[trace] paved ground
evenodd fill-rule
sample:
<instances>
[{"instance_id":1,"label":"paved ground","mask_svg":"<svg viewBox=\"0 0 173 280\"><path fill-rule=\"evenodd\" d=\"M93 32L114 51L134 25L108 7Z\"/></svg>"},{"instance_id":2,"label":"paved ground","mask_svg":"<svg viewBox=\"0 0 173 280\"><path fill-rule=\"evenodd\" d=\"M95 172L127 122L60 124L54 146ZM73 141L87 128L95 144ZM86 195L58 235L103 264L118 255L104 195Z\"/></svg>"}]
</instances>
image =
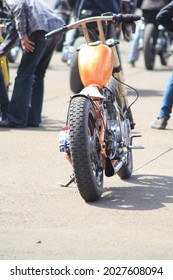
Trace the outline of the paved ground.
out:
<instances>
[{"instance_id":1,"label":"paved ground","mask_svg":"<svg viewBox=\"0 0 173 280\"><path fill-rule=\"evenodd\" d=\"M172 58L169 67L162 67L157 59L155 71L145 71L142 56L134 69L130 69L125 66L130 43L122 43L121 55L124 62L124 70L127 83L139 90L140 96L137 102L132 107L136 123L136 133L141 132L143 137L136 140L136 144L141 144L145 146L145 150L134 151L134 173L130 180L122 181L116 176L109 178L105 178L105 186L103 196L99 202L90 204L85 203L79 195L76 185L72 184L69 188L59 187L58 183L67 181L72 173L72 168L58 149L58 132L65 123L69 97L71 93L69 87L69 68L61 62L61 54L55 52L49 69L47 73L45 84L45 95L43 111L43 128L30 129L0 129L0 218L0 259L92 259L147 259L164 260L173 258L173 175L173 118L169 122L168 129L164 131L151 130L149 123L156 117L159 110L163 90L170 74L173 64ZM11 80L10 92L13 87L17 65L10 64ZM128 99L133 102L135 95L131 90Z\"/></svg>"}]
</instances>

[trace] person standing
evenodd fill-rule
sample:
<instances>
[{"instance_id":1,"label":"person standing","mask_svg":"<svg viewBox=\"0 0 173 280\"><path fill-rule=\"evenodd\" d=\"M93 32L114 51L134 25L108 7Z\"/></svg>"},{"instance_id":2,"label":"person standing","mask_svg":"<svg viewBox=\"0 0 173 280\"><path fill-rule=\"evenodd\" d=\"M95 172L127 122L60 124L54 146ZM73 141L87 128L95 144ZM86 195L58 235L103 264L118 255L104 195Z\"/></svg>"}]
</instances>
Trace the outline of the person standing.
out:
<instances>
[{"instance_id":1,"label":"person standing","mask_svg":"<svg viewBox=\"0 0 173 280\"><path fill-rule=\"evenodd\" d=\"M171 115L173 104L173 72L172 72L169 78L163 94L162 103L160 109L159 116L157 117L155 121L151 122L150 127L156 129L164 129L166 128ZM173 14L173 1L170 2L170 3L163 8L161 10L158 14L156 18L158 22L159 23L163 25L169 32L173 32L173 20L172 22Z\"/></svg>"},{"instance_id":2,"label":"person standing","mask_svg":"<svg viewBox=\"0 0 173 280\"><path fill-rule=\"evenodd\" d=\"M41 117L44 89L44 77L53 53L59 39L56 37L49 40L45 40L45 34L53 30L61 27L64 23L62 19L56 16L56 15L43 0L5 0L4 2L14 22L23 50L23 54L18 68L14 86L7 114L7 119L0 121L0 127L6 127L23 128L28 126L37 127L41 125Z\"/></svg>"}]
</instances>

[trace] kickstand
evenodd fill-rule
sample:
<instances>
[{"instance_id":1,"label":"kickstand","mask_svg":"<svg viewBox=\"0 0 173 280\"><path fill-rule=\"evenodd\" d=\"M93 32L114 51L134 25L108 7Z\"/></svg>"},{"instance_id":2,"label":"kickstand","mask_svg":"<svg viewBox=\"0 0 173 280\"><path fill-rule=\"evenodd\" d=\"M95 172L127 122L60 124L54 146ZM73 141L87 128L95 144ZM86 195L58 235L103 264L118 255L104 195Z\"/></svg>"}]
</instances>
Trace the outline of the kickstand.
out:
<instances>
[{"instance_id":1,"label":"kickstand","mask_svg":"<svg viewBox=\"0 0 173 280\"><path fill-rule=\"evenodd\" d=\"M70 176L71 179L65 184L60 183L58 184L62 187L68 187L71 183L75 182L75 178L74 175Z\"/></svg>"}]
</instances>

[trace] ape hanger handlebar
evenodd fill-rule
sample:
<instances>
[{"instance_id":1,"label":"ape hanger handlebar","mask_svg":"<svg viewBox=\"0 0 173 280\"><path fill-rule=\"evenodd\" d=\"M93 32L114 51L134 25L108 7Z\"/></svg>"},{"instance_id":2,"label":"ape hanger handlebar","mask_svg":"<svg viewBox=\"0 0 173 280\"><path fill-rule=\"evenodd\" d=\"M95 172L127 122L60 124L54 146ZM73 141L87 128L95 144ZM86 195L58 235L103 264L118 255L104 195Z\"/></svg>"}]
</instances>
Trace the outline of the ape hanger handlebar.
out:
<instances>
[{"instance_id":1,"label":"ape hanger handlebar","mask_svg":"<svg viewBox=\"0 0 173 280\"><path fill-rule=\"evenodd\" d=\"M90 41L89 36L87 32L87 24L90 23L97 23L98 28L100 35L101 38L105 37L104 36L103 32L102 23L105 22L105 23L109 21L115 23L116 26L120 28L121 24L129 24L133 25L135 21L137 21L141 19L141 16L133 14L120 14L106 13L100 16L91 17L84 19L79 20L73 23L68 25L64 25L60 28L52 31L48 33L45 35L45 39L49 39L55 37L55 36L59 36L68 31L76 28L81 27L83 31L88 42Z\"/></svg>"}]
</instances>

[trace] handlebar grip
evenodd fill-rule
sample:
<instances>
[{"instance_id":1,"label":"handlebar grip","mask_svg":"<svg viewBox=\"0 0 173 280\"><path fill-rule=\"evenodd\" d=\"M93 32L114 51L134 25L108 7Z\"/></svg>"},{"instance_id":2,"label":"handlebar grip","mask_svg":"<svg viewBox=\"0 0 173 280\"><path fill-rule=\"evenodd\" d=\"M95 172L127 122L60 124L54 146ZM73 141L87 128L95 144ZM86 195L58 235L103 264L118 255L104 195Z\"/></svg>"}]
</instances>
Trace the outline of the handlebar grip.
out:
<instances>
[{"instance_id":1,"label":"handlebar grip","mask_svg":"<svg viewBox=\"0 0 173 280\"><path fill-rule=\"evenodd\" d=\"M64 26L63 26L60 28L52 31L46 34L45 35L45 39L49 39L53 38L57 36L59 36L66 32L67 32L68 28L65 24Z\"/></svg>"},{"instance_id":2,"label":"handlebar grip","mask_svg":"<svg viewBox=\"0 0 173 280\"><path fill-rule=\"evenodd\" d=\"M132 22L137 21L141 19L141 16L133 14L114 14L113 17L113 21L114 21L118 23L134 23Z\"/></svg>"}]
</instances>

